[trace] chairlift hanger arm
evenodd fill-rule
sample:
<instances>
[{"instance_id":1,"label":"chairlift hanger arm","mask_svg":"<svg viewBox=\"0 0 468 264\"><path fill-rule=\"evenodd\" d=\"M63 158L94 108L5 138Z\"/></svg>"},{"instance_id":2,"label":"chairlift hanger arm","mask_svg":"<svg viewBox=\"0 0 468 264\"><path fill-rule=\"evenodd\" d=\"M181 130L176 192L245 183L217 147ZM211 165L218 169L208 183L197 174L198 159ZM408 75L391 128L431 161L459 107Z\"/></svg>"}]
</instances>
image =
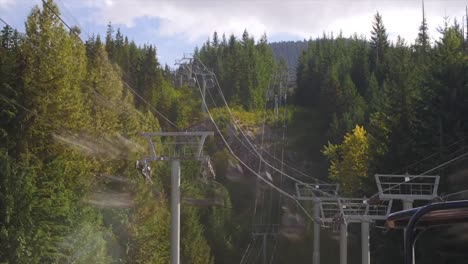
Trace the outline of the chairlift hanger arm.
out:
<instances>
[{"instance_id":1,"label":"chairlift hanger arm","mask_svg":"<svg viewBox=\"0 0 468 264\"><path fill-rule=\"evenodd\" d=\"M426 219L439 219L431 225L439 224L443 224L445 220L447 224L464 223L468 223L468 200L459 201L436 203L410 210L403 211L399 213L405 215L405 218L410 218L405 232L405 243L404 247L405 251L404 260L404 264L412 264L413 260L413 251L416 228L421 221L426 217ZM398 213L389 216L389 219L398 215Z\"/></svg>"}]
</instances>

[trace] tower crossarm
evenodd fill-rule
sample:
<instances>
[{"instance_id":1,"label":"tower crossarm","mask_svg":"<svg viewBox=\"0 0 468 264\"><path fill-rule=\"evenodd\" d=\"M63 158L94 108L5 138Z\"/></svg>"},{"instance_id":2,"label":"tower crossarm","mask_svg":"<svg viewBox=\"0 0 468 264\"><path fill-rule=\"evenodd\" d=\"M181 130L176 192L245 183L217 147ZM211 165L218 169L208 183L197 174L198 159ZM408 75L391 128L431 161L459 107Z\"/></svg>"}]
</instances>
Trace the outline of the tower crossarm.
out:
<instances>
[{"instance_id":1,"label":"tower crossarm","mask_svg":"<svg viewBox=\"0 0 468 264\"><path fill-rule=\"evenodd\" d=\"M414 201L415 200L432 200L437 197L437 193L439 184L440 176L436 175L433 176L429 175L410 175L406 174L402 175L398 175L376 174L375 177L379 193L379 198L383 200L393 199L398 200Z\"/></svg>"}]
</instances>

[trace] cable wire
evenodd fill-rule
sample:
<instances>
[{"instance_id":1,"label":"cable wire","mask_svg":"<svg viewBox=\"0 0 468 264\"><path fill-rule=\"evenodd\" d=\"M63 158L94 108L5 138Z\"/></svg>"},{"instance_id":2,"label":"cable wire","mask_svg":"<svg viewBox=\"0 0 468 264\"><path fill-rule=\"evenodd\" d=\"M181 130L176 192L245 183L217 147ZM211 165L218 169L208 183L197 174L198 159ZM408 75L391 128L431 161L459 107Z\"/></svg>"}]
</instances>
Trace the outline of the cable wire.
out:
<instances>
[{"instance_id":1,"label":"cable wire","mask_svg":"<svg viewBox=\"0 0 468 264\"><path fill-rule=\"evenodd\" d=\"M256 149L256 148L249 139L245 132L244 132L242 128L238 123L231 109L228 104L226 99L220 87L219 81L218 80L216 74L213 74L215 80L217 85L215 85L218 90L221 97L227 110L233 121L234 126L237 127L252 149L253 149L257 156L259 156L266 165L285 176L295 180L296 181L304 184L304 182L300 181L289 175L281 171L266 161L261 156ZM314 177L310 176L308 177L319 182L326 183L324 181ZM203 67L207 68L203 63L201 60L197 59L198 62L203 65Z\"/></svg>"},{"instance_id":2,"label":"cable wire","mask_svg":"<svg viewBox=\"0 0 468 264\"><path fill-rule=\"evenodd\" d=\"M238 160L242 165L250 171L258 178L277 191L282 194L296 202L301 209L302 209L309 219L315 222L315 220L300 203L294 196L283 190L279 188L274 184L267 180L256 172L256 171L249 166L237 156L231 147L222 133L219 127L216 123L209 108L203 95L203 92L201 88L197 77L196 79L196 83L200 92L201 98L202 96L202 101L206 109L207 113L215 128L218 133L231 154L232 154L234 158ZM209 91L209 89L206 90Z\"/></svg>"}]
</instances>

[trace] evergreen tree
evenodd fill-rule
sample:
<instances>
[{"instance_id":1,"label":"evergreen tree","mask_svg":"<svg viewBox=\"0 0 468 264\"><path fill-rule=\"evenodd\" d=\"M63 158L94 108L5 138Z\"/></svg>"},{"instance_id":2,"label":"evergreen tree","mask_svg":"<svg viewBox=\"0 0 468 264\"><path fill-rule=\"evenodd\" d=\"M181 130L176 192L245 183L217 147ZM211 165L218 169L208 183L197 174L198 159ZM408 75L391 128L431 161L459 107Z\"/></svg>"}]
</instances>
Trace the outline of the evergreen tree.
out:
<instances>
[{"instance_id":1,"label":"evergreen tree","mask_svg":"<svg viewBox=\"0 0 468 264\"><path fill-rule=\"evenodd\" d=\"M417 52L421 54L421 56L425 57L429 50L430 46L430 40L428 31L429 31L425 14L424 4L424 0L422 6L422 21L419 30L418 36L415 43L416 44ZM424 60L423 63L425 62Z\"/></svg>"},{"instance_id":2,"label":"evergreen tree","mask_svg":"<svg viewBox=\"0 0 468 264\"><path fill-rule=\"evenodd\" d=\"M376 73L377 81L378 79L380 86L385 78L385 64L386 54L389 47L388 36L386 29L383 23L382 17L378 11L374 17L373 28L371 32L371 37L370 46L372 51L371 64L372 68Z\"/></svg>"},{"instance_id":3,"label":"evergreen tree","mask_svg":"<svg viewBox=\"0 0 468 264\"><path fill-rule=\"evenodd\" d=\"M114 48L114 39L113 35L114 33L114 29L110 21L107 26L106 37L105 41L106 45L106 51L109 56L112 59L110 60L114 60L114 52L113 54Z\"/></svg>"}]
</instances>

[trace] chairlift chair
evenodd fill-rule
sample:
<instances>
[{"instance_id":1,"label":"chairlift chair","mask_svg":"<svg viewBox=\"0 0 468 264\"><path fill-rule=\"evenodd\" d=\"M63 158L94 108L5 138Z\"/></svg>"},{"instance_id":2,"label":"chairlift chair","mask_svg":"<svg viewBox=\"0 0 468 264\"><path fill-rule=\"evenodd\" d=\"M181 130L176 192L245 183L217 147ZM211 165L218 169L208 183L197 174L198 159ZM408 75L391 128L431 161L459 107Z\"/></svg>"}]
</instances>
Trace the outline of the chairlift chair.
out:
<instances>
[{"instance_id":1,"label":"chairlift chair","mask_svg":"<svg viewBox=\"0 0 468 264\"><path fill-rule=\"evenodd\" d=\"M153 183L151 176L152 172L147 159L142 159L144 160L137 160L135 166L136 169L141 170L141 173L147 183L150 182L152 185Z\"/></svg>"},{"instance_id":2,"label":"chairlift chair","mask_svg":"<svg viewBox=\"0 0 468 264\"><path fill-rule=\"evenodd\" d=\"M426 230L431 227L435 226L450 225L468 223L468 200L460 200L462 201L440 202L431 204L424 206L397 212L390 214L387 219L387 226L393 229L400 228L400 229L405 228L404 262L406 264L414 264L414 247L418 232L423 232L420 230Z\"/></svg>"}]
</instances>

